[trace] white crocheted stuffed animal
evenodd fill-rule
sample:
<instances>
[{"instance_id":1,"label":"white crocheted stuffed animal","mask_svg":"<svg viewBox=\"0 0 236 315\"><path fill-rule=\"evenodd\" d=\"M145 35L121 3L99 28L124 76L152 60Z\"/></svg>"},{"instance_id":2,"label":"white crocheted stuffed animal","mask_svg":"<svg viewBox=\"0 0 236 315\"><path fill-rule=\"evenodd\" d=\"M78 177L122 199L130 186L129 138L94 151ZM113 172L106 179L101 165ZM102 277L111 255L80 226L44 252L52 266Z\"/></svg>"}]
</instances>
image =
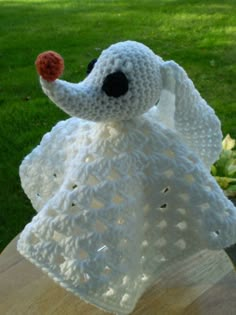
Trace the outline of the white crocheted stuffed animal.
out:
<instances>
[{"instance_id":1,"label":"white crocheted stuffed animal","mask_svg":"<svg viewBox=\"0 0 236 315\"><path fill-rule=\"evenodd\" d=\"M183 69L173 61L166 62L141 43L127 41L115 44L103 51L100 57L89 65L87 77L81 83L75 84L56 79L62 73L63 59L51 51L40 55L36 63L43 90L54 103L73 117L59 123L43 137L42 141L23 161L20 168L21 185L38 213L22 232L18 244L18 251L45 272L63 287L100 308L118 314L129 314L134 308L138 299L149 286L154 284L160 273L171 264L205 248L217 250L227 247L236 242L236 210L231 202L226 198L208 170L221 151L221 136L220 124L214 112L202 98Z\"/></svg>"}]
</instances>

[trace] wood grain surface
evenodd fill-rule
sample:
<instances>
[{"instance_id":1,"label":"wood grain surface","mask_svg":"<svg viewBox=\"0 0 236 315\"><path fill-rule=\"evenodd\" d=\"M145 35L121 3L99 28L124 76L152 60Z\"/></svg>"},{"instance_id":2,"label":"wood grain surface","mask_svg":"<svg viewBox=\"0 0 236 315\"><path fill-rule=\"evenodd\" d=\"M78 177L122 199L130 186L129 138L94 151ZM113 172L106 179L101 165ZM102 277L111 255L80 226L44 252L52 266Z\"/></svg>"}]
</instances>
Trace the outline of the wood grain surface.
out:
<instances>
[{"instance_id":1,"label":"wood grain surface","mask_svg":"<svg viewBox=\"0 0 236 315\"><path fill-rule=\"evenodd\" d=\"M139 301L132 315L226 315L236 315L236 274L230 261L224 251L203 251L180 263L175 265L162 274L160 278L153 287L148 290ZM16 250L16 239L14 239L0 256L0 315L73 315L77 314L86 315L104 315L109 313L102 311L91 305L87 304L62 288L56 284L37 268L29 262L24 259Z\"/></svg>"}]
</instances>

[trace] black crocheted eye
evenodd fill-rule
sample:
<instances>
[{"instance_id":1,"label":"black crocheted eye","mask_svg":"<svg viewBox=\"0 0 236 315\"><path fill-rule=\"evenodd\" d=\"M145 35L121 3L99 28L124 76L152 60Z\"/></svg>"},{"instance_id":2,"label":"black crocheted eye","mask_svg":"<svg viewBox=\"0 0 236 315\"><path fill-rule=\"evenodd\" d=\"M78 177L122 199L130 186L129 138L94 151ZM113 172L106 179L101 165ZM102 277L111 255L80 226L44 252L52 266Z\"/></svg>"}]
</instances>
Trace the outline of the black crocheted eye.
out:
<instances>
[{"instance_id":1,"label":"black crocheted eye","mask_svg":"<svg viewBox=\"0 0 236 315\"><path fill-rule=\"evenodd\" d=\"M94 66L97 61L97 59L93 59L92 62L91 60L87 67L86 74L88 75L92 70Z\"/></svg>"},{"instance_id":2,"label":"black crocheted eye","mask_svg":"<svg viewBox=\"0 0 236 315\"><path fill-rule=\"evenodd\" d=\"M103 83L102 90L109 96L116 97L116 98L125 94L128 90L128 80L123 72L119 71L113 73L108 75L105 79Z\"/></svg>"}]
</instances>

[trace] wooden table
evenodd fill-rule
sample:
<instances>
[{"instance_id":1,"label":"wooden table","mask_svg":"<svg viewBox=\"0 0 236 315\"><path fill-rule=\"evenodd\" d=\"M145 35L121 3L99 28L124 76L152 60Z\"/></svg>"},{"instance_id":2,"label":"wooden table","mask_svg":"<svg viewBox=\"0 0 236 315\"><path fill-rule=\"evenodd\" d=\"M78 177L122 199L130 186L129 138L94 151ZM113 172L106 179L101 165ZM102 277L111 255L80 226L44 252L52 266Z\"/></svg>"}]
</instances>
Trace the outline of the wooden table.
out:
<instances>
[{"instance_id":1,"label":"wooden table","mask_svg":"<svg viewBox=\"0 0 236 315\"><path fill-rule=\"evenodd\" d=\"M145 293L141 299L132 315L181 315L236 315L236 274L233 269L233 266L224 251L212 252L214 251L204 251L189 258L183 263L175 265L162 275L154 287ZM109 314L85 303L78 298L67 292L51 280L37 268L27 261L16 252L16 238L9 245L0 256L0 315L75 315L79 314L84 315L100 315Z\"/></svg>"}]
</instances>

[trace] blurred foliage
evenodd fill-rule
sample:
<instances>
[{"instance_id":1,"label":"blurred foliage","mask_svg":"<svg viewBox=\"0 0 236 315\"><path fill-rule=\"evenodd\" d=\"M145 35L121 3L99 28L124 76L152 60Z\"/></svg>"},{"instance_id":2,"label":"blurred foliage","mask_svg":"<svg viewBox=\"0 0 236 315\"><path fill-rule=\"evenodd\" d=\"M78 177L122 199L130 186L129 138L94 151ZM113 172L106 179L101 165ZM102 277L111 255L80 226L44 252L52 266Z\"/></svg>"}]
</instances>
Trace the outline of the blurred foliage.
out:
<instances>
[{"instance_id":1,"label":"blurred foliage","mask_svg":"<svg viewBox=\"0 0 236 315\"><path fill-rule=\"evenodd\" d=\"M226 195L230 197L236 197L236 150L234 150L235 146L235 140L231 138L229 134L225 137L225 138L222 143L222 151L220 155L218 160L212 165L211 172L212 174L216 179L221 188L224 190Z\"/></svg>"}]
</instances>

